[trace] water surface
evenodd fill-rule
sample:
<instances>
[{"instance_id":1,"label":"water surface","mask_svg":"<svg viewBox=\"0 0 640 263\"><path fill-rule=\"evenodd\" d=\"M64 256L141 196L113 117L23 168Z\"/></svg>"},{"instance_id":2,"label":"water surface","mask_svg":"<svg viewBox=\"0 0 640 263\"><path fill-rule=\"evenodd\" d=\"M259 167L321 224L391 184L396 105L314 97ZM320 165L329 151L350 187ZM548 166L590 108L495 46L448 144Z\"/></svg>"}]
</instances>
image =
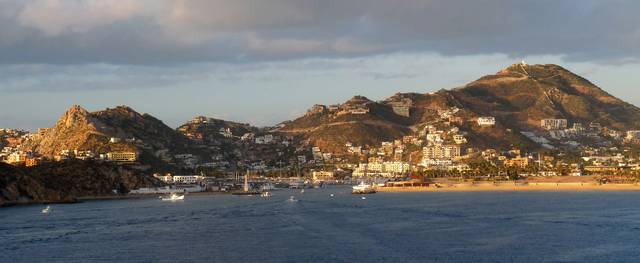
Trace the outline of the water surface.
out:
<instances>
[{"instance_id":1,"label":"water surface","mask_svg":"<svg viewBox=\"0 0 640 263\"><path fill-rule=\"evenodd\" d=\"M182 202L163 202L155 198L126 200L94 201L76 204L52 205L52 212L47 215L40 214L41 205L0 208L0 262L258 262L599 262L638 262L640 258L640 192L515 192L425 193L379 193L363 198L349 194L349 188L307 189L304 194L291 190L275 191L271 198L223 195L189 196ZM297 202L286 201L292 195L296 196Z\"/></svg>"}]
</instances>

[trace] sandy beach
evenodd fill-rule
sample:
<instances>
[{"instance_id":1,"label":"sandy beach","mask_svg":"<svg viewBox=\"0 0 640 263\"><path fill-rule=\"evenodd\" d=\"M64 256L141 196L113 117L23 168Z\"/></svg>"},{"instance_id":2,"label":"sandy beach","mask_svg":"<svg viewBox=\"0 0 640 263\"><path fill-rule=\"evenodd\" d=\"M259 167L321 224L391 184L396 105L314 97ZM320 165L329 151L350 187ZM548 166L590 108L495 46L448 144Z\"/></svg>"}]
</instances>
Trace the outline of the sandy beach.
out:
<instances>
[{"instance_id":1,"label":"sandy beach","mask_svg":"<svg viewBox=\"0 0 640 263\"><path fill-rule=\"evenodd\" d=\"M471 192L494 191L640 191L640 185L636 184L603 184L580 182L573 183L551 182L527 182L521 183L506 182L502 183L470 183L448 184L435 184L428 187L379 187L378 192Z\"/></svg>"}]
</instances>

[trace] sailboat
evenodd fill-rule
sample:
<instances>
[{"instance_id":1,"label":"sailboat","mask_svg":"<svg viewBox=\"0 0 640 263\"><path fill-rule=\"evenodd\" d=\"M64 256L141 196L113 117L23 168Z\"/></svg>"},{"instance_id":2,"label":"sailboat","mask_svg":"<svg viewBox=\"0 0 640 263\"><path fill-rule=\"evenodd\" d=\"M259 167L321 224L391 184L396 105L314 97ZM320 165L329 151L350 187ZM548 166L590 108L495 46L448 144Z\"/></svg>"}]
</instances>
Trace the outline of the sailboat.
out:
<instances>
[{"instance_id":1,"label":"sailboat","mask_svg":"<svg viewBox=\"0 0 640 263\"><path fill-rule=\"evenodd\" d=\"M243 191L239 192L234 192L231 194L236 195L257 195L261 193L259 192L250 190L248 180L249 176L249 172L247 169L247 172L245 176L244 175L244 180Z\"/></svg>"},{"instance_id":2,"label":"sailboat","mask_svg":"<svg viewBox=\"0 0 640 263\"><path fill-rule=\"evenodd\" d=\"M43 214L47 214L50 213L50 207L48 204L48 206L41 210L42 215Z\"/></svg>"}]
</instances>

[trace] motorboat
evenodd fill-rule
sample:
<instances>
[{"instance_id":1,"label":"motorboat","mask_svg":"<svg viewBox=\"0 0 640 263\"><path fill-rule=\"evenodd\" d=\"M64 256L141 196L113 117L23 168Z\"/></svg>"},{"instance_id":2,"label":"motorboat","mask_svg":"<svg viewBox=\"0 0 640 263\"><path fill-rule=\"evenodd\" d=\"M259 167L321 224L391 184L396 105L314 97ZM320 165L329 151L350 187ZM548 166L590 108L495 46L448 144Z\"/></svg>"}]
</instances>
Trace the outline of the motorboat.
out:
<instances>
[{"instance_id":1,"label":"motorboat","mask_svg":"<svg viewBox=\"0 0 640 263\"><path fill-rule=\"evenodd\" d=\"M272 196L271 192L266 191L261 193L261 197L270 197Z\"/></svg>"},{"instance_id":2,"label":"motorboat","mask_svg":"<svg viewBox=\"0 0 640 263\"><path fill-rule=\"evenodd\" d=\"M50 213L51 209L49 205L48 206L41 210L42 215L43 214L47 214Z\"/></svg>"},{"instance_id":3,"label":"motorboat","mask_svg":"<svg viewBox=\"0 0 640 263\"><path fill-rule=\"evenodd\" d=\"M361 182L361 183L352 187L352 194L372 194L377 192L375 186L373 185L367 184L363 182Z\"/></svg>"},{"instance_id":4,"label":"motorboat","mask_svg":"<svg viewBox=\"0 0 640 263\"><path fill-rule=\"evenodd\" d=\"M161 198L162 201L173 201L184 200L185 196L186 195L179 195L175 193L172 193L170 196Z\"/></svg>"}]
</instances>

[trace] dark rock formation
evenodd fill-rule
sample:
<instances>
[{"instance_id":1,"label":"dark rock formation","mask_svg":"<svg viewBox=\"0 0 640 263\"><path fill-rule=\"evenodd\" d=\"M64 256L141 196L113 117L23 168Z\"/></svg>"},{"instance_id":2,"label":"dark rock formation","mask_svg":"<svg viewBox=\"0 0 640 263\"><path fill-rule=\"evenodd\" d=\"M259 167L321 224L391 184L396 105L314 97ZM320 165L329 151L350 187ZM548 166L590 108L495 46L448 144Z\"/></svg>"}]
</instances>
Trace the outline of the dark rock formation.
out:
<instances>
[{"instance_id":1,"label":"dark rock formation","mask_svg":"<svg viewBox=\"0 0 640 263\"><path fill-rule=\"evenodd\" d=\"M111 164L74 160L62 162L47 163L33 167L17 167L0 163L0 206L9 204L55 202L73 202L75 198L89 196L105 196L126 193L133 189L144 187L162 186L164 184L152 176L141 173L123 166L116 166Z\"/></svg>"}]
</instances>

